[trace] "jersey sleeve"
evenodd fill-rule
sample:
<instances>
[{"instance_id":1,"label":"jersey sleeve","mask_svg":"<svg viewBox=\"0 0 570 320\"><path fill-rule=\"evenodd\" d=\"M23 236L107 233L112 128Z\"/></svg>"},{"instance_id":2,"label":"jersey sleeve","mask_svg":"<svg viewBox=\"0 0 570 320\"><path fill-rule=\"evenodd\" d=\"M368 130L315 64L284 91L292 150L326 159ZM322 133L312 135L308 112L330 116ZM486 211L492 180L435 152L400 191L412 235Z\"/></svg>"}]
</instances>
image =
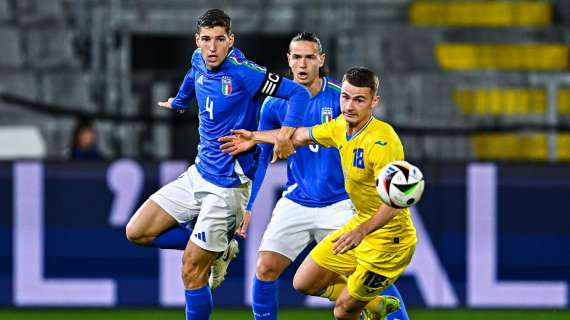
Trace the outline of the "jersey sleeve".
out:
<instances>
[{"instance_id":1,"label":"jersey sleeve","mask_svg":"<svg viewBox=\"0 0 570 320\"><path fill-rule=\"evenodd\" d=\"M337 129L339 121L345 121L338 117L334 120L323 124L312 126L314 127L309 128L309 136L315 143L325 147L338 147L338 140L337 138L339 130Z\"/></svg>"},{"instance_id":2,"label":"jersey sleeve","mask_svg":"<svg viewBox=\"0 0 570 320\"><path fill-rule=\"evenodd\" d=\"M275 95L276 96L288 100L289 104L285 118L281 126L296 127L301 126L304 114L307 108L307 105L310 100L311 96L308 90L304 87L288 79L284 78Z\"/></svg>"},{"instance_id":3,"label":"jersey sleeve","mask_svg":"<svg viewBox=\"0 0 570 320\"><path fill-rule=\"evenodd\" d=\"M264 68L252 62L247 60L239 62L235 62L235 60L230 60L233 64L237 74L241 80L250 96L254 97L259 94L262 84L266 86L267 82L266 79L269 72ZM267 87L266 90L270 90Z\"/></svg>"},{"instance_id":4,"label":"jersey sleeve","mask_svg":"<svg viewBox=\"0 0 570 320\"><path fill-rule=\"evenodd\" d=\"M254 177L250 198L246 208L246 210L251 211L254 205L258 193L262 185L271 156L273 152L273 144L259 144L257 147L259 152L258 165ZM276 124L272 113L272 104L276 101L268 96L264 101L261 108L260 121L258 126L258 130L270 130L278 128L280 127Z\"/></svg>"},{"instance_id":5,"label":"jersey sleeve","mask_svg":"<svg viewBox=\"0 0 570 320\"><path fill-rule=\"evenodd\" d=\"M400 160L404 160L404 150L402 145L399 139L395 138L384 141L378 141L381 143L374 143L371 148L369 158L372 166L374 170L374 176L377 177L381 169L389 163L393 161Z\"/></svg>"},{"instance_id":6,"label":"jersey sleeve","mask_svg":"<svg viewBox=\"0 0 570 320\"><path fill-rule=\"evenodd\" d=\"M278 101L271 97L266 97L263 102L261 107L260 114L260 118L258 126L258 130L261 131L268 130L272 130L280 127L280 125L276 119L274 112L274 106Z\"/></svg>"},{"instance_id":7,"label":"jersey sleeve","mask_svg":"<svg viewBox=\"0 0 570 320\"><path fill-rule=\"evenodd\" d=\"M194 75L193 67L186 74L177 94L172 103L172 108L175 110L182 110L187 109L190 103L195 96Z\"/></svg>"},{"instance_id":8,"label":"jersey sleeve","mask_svg":"<svg viewBox=\"0 0 570 320\"><path fill-rule=\"evenodd\" d=\"M247 205L246 210L251 211L253 207L258 194L263 182L270 159L273 152L273 145L269 144L261 144L257 146L259 152L258 165L255 173L252 188L251 194Z\"/></svg>"},{"instance_id":9,"label":"jersey sleeve","mask_svg":"<svg viewBox=\"0 0 570 320\"><path fill-rule=\"evenodd\" d=\"M297 127L301 125L304 113L311 96L308 90L302 86L276 73L271 72L249 61L244 61L236 65L239 74L249 94L253 97L257 95L263 95L276 97L288 100L289 106L286 116L281 126Z\"/></svg>"}]
</instances>

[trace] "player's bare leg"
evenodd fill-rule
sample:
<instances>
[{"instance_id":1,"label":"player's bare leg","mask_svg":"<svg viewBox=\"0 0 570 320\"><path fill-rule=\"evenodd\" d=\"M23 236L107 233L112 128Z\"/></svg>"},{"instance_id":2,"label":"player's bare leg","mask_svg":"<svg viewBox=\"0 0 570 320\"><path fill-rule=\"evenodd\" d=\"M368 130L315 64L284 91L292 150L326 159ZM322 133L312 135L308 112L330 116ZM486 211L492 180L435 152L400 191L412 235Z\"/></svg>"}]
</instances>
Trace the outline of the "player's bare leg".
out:
<instances>
[{"instance_id":1,"label":"player's bare leg","mask_svg":"<svg viewBox=\"0 0 570 320\"><path fill-rule=\"evenodd\" d=\"M261 251L258 256L256 268L256 275L258 279L265 281L273 281L278 279L283 271L291 264L291 260L288 258L276 252L268 251Z\"/></svg>"},{"instance_id":2,"label":"player's bare leg","mask_svg":"<svg viewBox=\"0 0 570 320\"><path fill-rule=\"evenodd\" d=\"M353 304L349 304L345 301L339 301L341 294L346 291L346 278L319 266L309 255L303 262L297 271L294 278L293 285L296 290L304 294L323 297L335 302L335 306L339 305L339 313L349 318L356 312L356 320L365 307L370 310L365 310L364 315L365 319L383 319L385 315L398 309L399 307L399 300L391 296L378 296L372 301L363 302L362 306L357 312ZM356 302L362 302L353 298L349 296ZM341 317L340 319L346 319Z\"/></svg>"},{"instance_id":3,"label":"player's bare leg","mask_svg":"<svg viewBox=\"0 0 570 320\"><path fill-rule=\"evenodd\" d=\"M183 282L185 289L186 311L186 319L210 319L213 306L211 291L210 287L207 285L210 268L219 253L202 249L190 240L187 244L183 257L182 276Z\"/></svg>"},{"instance_id":4,"label":"player's bare leg","mask_svg":"<svg viewBox=\"0 0 570 320\"><path fill-rule=\"evenodd\" d=\"M159 235L166 230L177 225L177 221L156 203L152 200L148 199L141 206L131 218L126 227L126 235L129 241L141 245L148 245Z\"/></svg>"},{"instance_id":5,"label":"player's bare leg","mask_svg":"<svg viewBox=\"0 0 570 320\"><path fill-rule=\"evenodd\" d=\"M182 276L184 285L186 289L195 289L203 287L208 283L208 276L211 266L219 253L202 249L191 241L189 240L183 256Z\"/></svg>"},{"instance_id":6,"label":"player's bare leg","mask_svg":"<svg viewBox=\"0 0 570 320\"><path fill-rule=\"evenodd\" d=\"M323 290L335 283L344 282L344 280L336 273L321 267L309 256L307 256L297 271L294 277L293 285L296 290L306 295L320 296Z\"/></svg>"},{"instance_id":7,"label":"player's bare leg","mask_svg":"<svg viewBox=\"0 0 570 320\"><path fill-rule=\"evenodd\" d=\"M361 313L363 309L368 303L368 301L360 301L350 296L346 287L345 287L336 301L334 309L334 315L335 319L340 320L355 320L359 318Z\"/></svg>"}]
</instances>

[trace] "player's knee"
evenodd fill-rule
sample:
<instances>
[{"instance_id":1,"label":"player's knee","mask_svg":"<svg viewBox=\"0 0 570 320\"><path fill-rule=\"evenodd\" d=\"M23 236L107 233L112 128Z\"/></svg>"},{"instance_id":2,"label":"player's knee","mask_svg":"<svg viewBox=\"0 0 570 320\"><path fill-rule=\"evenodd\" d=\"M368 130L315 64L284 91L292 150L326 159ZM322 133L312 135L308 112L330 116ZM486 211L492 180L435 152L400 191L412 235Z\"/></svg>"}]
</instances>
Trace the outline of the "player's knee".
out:
<instances>
[{"instance_id":1,"label":"player's knee","mask_svg":"<svg viewBox=\"0 0 570 320\"><path fill-rule=\"evenodd\" d=\"M144 237L144 233L138 228L133 225L133 224L129 222L126 227L125 230L126 236L129 241L136 244L142 245L146 245L150 241Z\"/></svg>"},{"instance_id":2,"label":"player's knee","mask_svg":"<svg viewBox=\"0 0 570 320\"><path fill-rule=\"evenodd\" d=\"M348 313L343 309L335 306L333 313L334 314L334 318L337 320L352 319L351 314Z\"/></svg>"},{"instance_id":3,"label":"player's knee","mask_svg":"<svg viewBox=\"0 0 570 320\"><path fill-rule=\"evenodd\" d=\"M316 286L312 283L307 281L296 275L295 276L293 280L293 287L299 292L305 295L310 295L317 296L322 292L322 288Z\"/></svg>"},{"instance_id":4,"label":"player's knee","mask_svg":"<svg viewBox=\"0 0 570 320\"><path fill-rule=\"evenodd\" d=\"M273 281L278 279L283 270L281 270L279 266L274 262L267 259L260 258L257 262L256 271L257 278L264 281Z\"/></svg>"}]
</instances>

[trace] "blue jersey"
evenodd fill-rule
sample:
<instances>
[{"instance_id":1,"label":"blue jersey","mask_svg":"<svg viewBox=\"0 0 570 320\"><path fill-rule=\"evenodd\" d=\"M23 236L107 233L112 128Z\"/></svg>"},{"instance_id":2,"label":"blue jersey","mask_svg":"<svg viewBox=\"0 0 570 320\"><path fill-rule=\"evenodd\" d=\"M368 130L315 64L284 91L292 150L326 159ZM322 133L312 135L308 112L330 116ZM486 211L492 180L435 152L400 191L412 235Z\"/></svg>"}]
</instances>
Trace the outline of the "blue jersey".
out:
<instances>
[{"instance_id":1,"label":"blue jersey","mask_svg":"<svg viewBox=\"0 0 570 320\"><path fill-rule=\"evenodd\" d=\"M339 153L335 148L324 148L315 144L296 148L296 153L288 158L287 183L287 188L285 192L285 197L299 204L309 207L324 207L348 198L344 185L344 180ZM340 115L340 87L337 81L324 77L322 87L318 94L310 99L302 121L302 126L309 127L330 121ZM280 128L286 115L288 105L286 100L267 97L264 102L261 111L260 121L258 130L269 130ZM251 210L259 189L262 183L268 163L272 154L273 144L260 144L257 148L261 151L260 158L260 163L256 173L248 210Z\"/></svg>"},{"instance_id":2,"label":"blue jersey","mask_svg":"<svg viewBox=\"0 0 570 320\"><path fill-rule=\"evenodd\" d=\"M231 129L242 129L255 130L257 127L261 96L268 95L288 99L290 107L286 120L288 126L296 127L300 124L306 104L310 98L309 92L303 87L290 80L285 79L246 59L238 49L232 48L220 66L211 70L207 68L201 55L200 49L196 50L192 57L192 66L186 75L177 95L172 103L173 109L178 110L188 108L190 102L195 96L199 109L199 131L200 139L197 158L195 163L198 171L205 180L222 187L234 187L242 184L253 178L257 165L257 157L255 151L245 153L234 157L221 152L218 138L229 135Z\"/></svg>"}]
</instances>

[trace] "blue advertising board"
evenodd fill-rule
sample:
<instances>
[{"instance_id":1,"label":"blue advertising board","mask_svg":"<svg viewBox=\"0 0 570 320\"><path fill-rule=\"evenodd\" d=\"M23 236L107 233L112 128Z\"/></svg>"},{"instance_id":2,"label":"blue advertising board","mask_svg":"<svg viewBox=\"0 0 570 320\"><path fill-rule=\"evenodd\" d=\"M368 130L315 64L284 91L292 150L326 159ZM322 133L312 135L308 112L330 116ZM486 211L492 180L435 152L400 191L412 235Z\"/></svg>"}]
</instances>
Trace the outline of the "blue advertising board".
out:
<instances>
[{"instance_id":1,"label":"blue advertising board","mask_svg":"<svg viewBox=\"0 0 570 320\"><path fill-rule=\"evenodd\" d=\"M182 162L141 163L130 160L118 160L110 163L28 162L0 163L0 306L41 306L50 307L181 306L184 301L180 272L181 251L137 247L125 240L124 227L135 210L150 194L185 170L188 164ZM570 165L499 165L484 163L420 165L426 177L426 189L423 199L412 211L419 241L413 261L397 283L407 305L444 308L461 307L473 308L516 307L567 308L569 304L570 258L570 214L566 201L570 196ZM251 304L251 283L259 241L284 182L286 166L278 164L271 166L255 207L247 240L240 240L241 253L231 265L226 281L214 292L215 306L239 307ZM330 303L319 298L309 298L295 292L291 285L294 272L300 261L296 261L280 279L280 303L284 306L325 306Z\"/></svg>"}]
</instances>

